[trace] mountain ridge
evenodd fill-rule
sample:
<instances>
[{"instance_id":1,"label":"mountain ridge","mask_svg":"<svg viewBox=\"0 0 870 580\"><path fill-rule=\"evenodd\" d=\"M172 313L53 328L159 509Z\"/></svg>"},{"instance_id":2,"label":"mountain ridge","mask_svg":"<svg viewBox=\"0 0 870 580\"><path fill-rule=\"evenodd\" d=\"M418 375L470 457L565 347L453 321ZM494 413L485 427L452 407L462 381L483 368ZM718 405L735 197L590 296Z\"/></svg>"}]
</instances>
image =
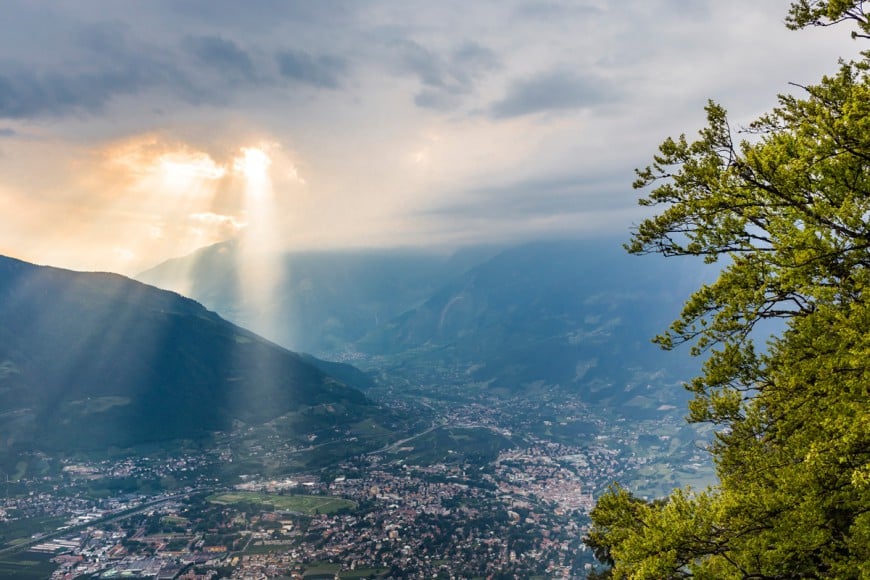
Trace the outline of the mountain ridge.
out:
<instances>
[{"instance_id":1,"label":"mountain ridge","mask_svg":"<svg viewBox=\"0 0 870 580\"><path fill-rule=\"evenodd\" d=\"M402 295L404 308L376 324L356 325L356 331L318 354L350 361L371 373L433 383L442 380L445 372L459 380L517 391L535 384L555 385L581 391L592 400L605 400L614 389L651 383L674 385L697 372L697 363L681 352L664 358L650 339L665 328L679 313L682 303L705 273L681 260L646 261L627 254L618 240L539 240L481 253L437 280L402 270L415 264L407 253L401 265L385 268L405 281L395 292L373 291L362 303L354 302L355 295L347 292L348 303L342 307L349 312ZM308 275L309 288L302 294L311 303L309 326L345 325L342 311L330 311L330 285L335 276L327 270L324 292L312 270ZM217 277L236 278L231 269L235 259L226 246L199 251L198 264L207 264L217 250L223 253L224 264ZM214 309L227 308L238 315L240 303L231 301L208 303ZM365 270L365 260L342 272L353 286L351 273ZM216 284L204 266L197 274L211 284ZM274 304L265 308L280 318L282 305ZM282 301L294 298L293 289L284 289ZM683 389L675 388L675 398L682 405ZM422 287L413 288L413 280L426 282ZM364 275L377 276L377 269Z\"/></svg>"},{"instance_id":2,"label":"mountain ridge","mask_svg":"<svg viewBox=\"0 0 870 580\"><path fill-rule=\"evenodd\" d=\"M460 274L498 249L486 246L463 249L453 253L405 249L383 249L285 252L271 257L276 278L282 280L272 304L245 304L243 289L244 281L239 263L242 258L241 241L229 241L202 248L185 256L166 261L137 275L136 280L191 296L239 325L256 329L287 348L316 355L334 352L361 338L373 328L420 304L446 280ZM280 329L270 328L277 320Z\"/></svg>"},{"instance_id":3,"label":"mountain ridge","mask_svg":"<svg viewBox=\"0 0 870 580\"><path fill-rule=\"evenodd\" d=\"M505 250L445 285L420 306L390 321L355 344L357 350L394 363L393 371L425 377L427 367L446 364L456 369L458 380L516 393L538 385L553 385L579 392L587 402L619 401L624 388L634 394L655 383L654 395L663 404L683 403L683 389L665 389L696 372L696 363L680 352L665 358L650 339L663 330L678 313L694 282L694 274L679 263L669 263L653 269L639 267L618 245L587 241L559 241L527 244Z\"/></svg>"},{"instance_id":4,"label":"mountain ridge","mask_svg":"<svg viewBox=\"0 0 870 580\"><path fill-rule=\"evenodd\" d=\"M338 424L373 413L376 406L357 389L332 376L303 357L227 321L191 299L111 273L80 272L30 264L14 258L0 257L0 412L8 418L0 426L0 450L31 448L58 449L95 449L202 436L231 428L235 420L255 425L289 412L323 405L339 409L331 420Z\"/></svg>"}]
</instances>

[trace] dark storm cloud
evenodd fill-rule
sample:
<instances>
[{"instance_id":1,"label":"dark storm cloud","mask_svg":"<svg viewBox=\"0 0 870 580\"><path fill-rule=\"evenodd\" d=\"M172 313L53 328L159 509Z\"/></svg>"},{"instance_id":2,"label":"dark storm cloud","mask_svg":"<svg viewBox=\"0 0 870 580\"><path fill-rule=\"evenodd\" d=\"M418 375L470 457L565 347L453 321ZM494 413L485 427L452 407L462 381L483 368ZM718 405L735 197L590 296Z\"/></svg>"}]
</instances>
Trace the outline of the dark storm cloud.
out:
<instances>
[{"instance_id":1,"label":"dark storm cloud","mask_svg":"<svg viewBox=\"0 0 870 580\"><path fill-rule=\"evenodd\" d=\"M64 57L50 64L40 62L28 63L11 59L0 62L0 118L24 119L96 112L101 110L115 97L136 94L153 87L167 87L175 94L189 101L198 102L204 100L205 92L194 89L188 79L174 63L174 55L156 47L141 43L130 37L130 26L114 20L70 25L57 33L71 41L64 48Z\"/></svg>"},{"instance_id":2,"label":"dark storm cloud","mask_svg":"<svg viewBox=\"0 0 870 580\"><path fill-rule=\"evenodd\" d=\"M0 71L0 118L12 118L19 119L84 112L94 112L100 110L115 96L133 94L170 76L154 70L145 70L134 67L123 67L112 70L87 71L76 74L53 71L39 72L18 68Z\"/></svg>"},{"instance_id":3,"label":"dark storm cloud","mask_svg":"<svg viewBox=\"0 0 870 580\"><path fill-rule=\"evenodd\" d=\"M477 81L490 72L500 68L500 61L494 52L478 43L467 41L456 47L444 57L411 40L403 39L394 42L394 47L398 48L400 56L400 69L417 77L424 88L414 97L415 104L420 107L444 111L456 108L461 102L461 97L473 92Z\"/></svg>"},{"instance_id":4,"label":"dark storm cloud","mask_svg":"<svg viewBox=\"0 0 870 580\"><path fill-rule=\"evenodd\" d=\"M306 51L289 50L280 52L276 56L280 72L286 79L311 85L319 88L338 89L343 83L344 78L348 73L348 63L344 58L333 55L313 55Z\"/></svg>"},{"instance_id":5,"label":"dark storm cloud","mask_svg":"<svg viewBox=\"0 0 870 580\"><path fill-rule=\"evenodd\" d=\"M312 56L323 52L316 46L336 44L330 39L355 18L353 9L342 2L320 3L263 0L257 11L238 3L191 0L183 3L155 1L145 10L137 10L138 4L82 2L74 8L62 3L40 5L15 1L4 7L4 17L0 22L0 119L36 119L83 115L96 116L121 99L138 111L160 112L181 104L236 104L248 85L256 85L258 90L290 79L320 87L337 88L348 69L344 59L333 56ZM283 27L300 32L292 34L309 52L280 52L277 67L269 60L281 46L274 43L274 31Z\"/></svg>"},{"instance_id":6,"label":"dark storm cloud","mask_svg":"<svg viewBox=\"0 0 870 580\"><path fill-rule=\"evenodd\" d=\"M559 110L580 109L618 100L619 95L606 80L592 75L581 76L570 71L556 70L540 74L527 80L516 81L510 85L504 98L492 104L490 111L491 116L498 119L511 118L531 114Z\"/></svg>"},{"instance_id":7,"label":"dark storm cloud","mask_svg":"<svg viewBox=\"0 0 870 580\"><path fill-rule=\"evenodd\" d=\"M201 36L197 37L188 37L183 40L182 47L187 50L203 65L215 70L228 78L252 81L256 79L256 71L250 56L234 42L219 36Z\"/></svg>"}]
</instances>

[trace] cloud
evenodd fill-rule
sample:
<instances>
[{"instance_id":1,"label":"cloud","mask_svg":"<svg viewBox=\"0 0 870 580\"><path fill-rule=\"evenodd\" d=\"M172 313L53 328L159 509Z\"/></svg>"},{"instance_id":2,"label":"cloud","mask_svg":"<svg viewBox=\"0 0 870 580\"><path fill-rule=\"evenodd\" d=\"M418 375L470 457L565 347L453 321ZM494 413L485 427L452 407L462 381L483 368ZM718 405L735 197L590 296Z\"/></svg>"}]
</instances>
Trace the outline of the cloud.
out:
<instances>
[{"instance_id":1,"label":"cloud","mask_svg":"<svg viewBox=\"0 0 870 580\"><path fill-rule=\"evenodd\" d=\"M400 50L400 70L413 74L424 87L414 98L414 102L418 107L444 111L454 109L461 104L463 96L473 93L479 80L500 67L500 60L493 51L475 42L466 41L453 48L446 56L442 56L411 40L404 39L395 42L394 46Z\"/></svg>"},{"instance_id":2,"label":"cloud","mask_svg":"<svg viewBox=\"0 0 870 580\"><path fill-rule=\"evenodd\" d=\"M627 184L620 185L621 174L604 173L599 175L567 175L522 180L512 183L468 190L454 197L453 201L433 206L423 211L422 215L437 217L501 220L518 220L584 212L620 210L635 206L635 198Z\"/></svg>"},{"instance_id":3,"label":"cloud","mask_svg":"<svg viewBox=\"0 0 870 580\"><path fill-rule=\"evenodd\" d=\"M189 220L207 233L209 239L223 240L228 239L238 234L245 225L234 216L219 214L212 212L201 212L189 214Z\"/></svg>"},{"instance_id":4,"label":"cloud","mask_svg":"<svg viewBox=\"0 0 870 580\"><path fill-rule=\"evenodd\" d=\"M287 50L278 53L276 57L280 72L285 78L320 88L331 89L337 89L342 85L343 77L347 75L348 67L347 61L341 57L327 54L313 55L306 51Z\"/></svg>"},{"instance_id":5,"label":"cloud","mask_svg":"<svg viewBox=\"0 0 870 580\"><path fill-rule=\"evenodd\" d=\"M156 15L164 22L170 19L182 30L201 26L210 30L221 29L232 29L251 37L263 37L275 30L284 29L289 23L300 29L309 28L317 29L318 34L341 25L353 16L359 8L359 3L352 0L332 0L325 2L274 0L258 0L255 5L233 0L187 0L180 2L173 0L152 0L144 10ZM98 6L102 7L102 2L96 2Z\"/></svg>"},{"instance_id":6,"label":"cloud","mask_svg":"<svg viewBox=\"0 0 870 580\"><path fill-rule=\"evenodd\" d=\"M598 174L583 175L566 173L552 177L536 177L480 188L454 191L447 201L437 201L413 215L419 231L429 233L442 243L457 245L511 242L541 239L564 236L611 235L625 232L629 224L643 219L645 209L639 207L624 174L604 171Z\"/></svg>"},{"instance_id":7,"label":"cloud","mask_svg":"<svg viewBox=\"0 0 870 580\"><path fill-rule=\"evenodd\" d=\"M62 265L113 268L113 262L99 253L120 243L152 262L186 251L243 222L245 200L240 177L228 169L240 149L264 142L282 142L287 160L276 164L276 193L288 245L420 244L477 233L551 232L554 223L575 226L586 209L615 229L628 227L636 207L630 190L631 168L644 165L665 135L693 131L703 124L703 106L709 96L722 102L743 125L771 107L790 80L807 85L857 51L853 42L832 29L793 33L781 28L782 8L755 0L685 5L678 0L607 2L603 0L517 0L513 2L398 2L391 0L314 2L263 0L255 6L228 0L188 0L40 2L5 0L0 31L0 205L0 246ZM99 152L106 143L119 143L143 134L160 136L150 157L159 163L128 169L105 163ZM198 174L220 173L204 161L167 155L180 143L228 170L223 179L197 179ZM155 243L146 226L161 225L164 237ZM290 177L293 167L305 178L305 185ZM142 247L130 245L141 234Z\"/></svg>"},{"instance_id":8,"label":"cloud","mask_svg":"<svg viewBox=\"0 0 870 580\"><path fill-rule=\"evenodd\" d=\"M416 42L409 40L400 40L395 43L400 52L400 65L402 69L415 75L423 85L433 87L446 87L446 82L443 63L435 54Z\"/></svg>"},{"instance_id":9,"label":"cloud","mask_svg":"<svg viewBox=\"0 0 870 580\"><path fill-rule=\"evenodd\" d=\"M44 116L59 115L84 111L93 112L102 108L114 96L134 93L150 82L147 76L141 72L133 70L123 70L92 72L77 74L65 74L57 72L38 73L33 71L19 69L0 73L0 118L9 118L20 119Z\"/></svg>"},{"instance_id":10,"label":"cloud","mask_svg":"<svg viewBox=\"0 0 870 580\"><path fill-rule=\"evenodd\" d=\"M129 36L129 25L117 22L97 22L73 26L66 34L74 41L65 48L65 57L47 63L37 58L33 62L6 60L0 63L0 118L25 119L97 112L103 110L110 101L119 96L134 95L153 87L167 87L176 95L195 102L205 100L192 87L187 77L173 62L172 55L156 47L134 42Z\"/></svg>"},{"instance_id":11,"label":"cloud","mask_svg":"<svg viewBox=\"0 0 870 580\"><path fill-rule=\"evenodd\" d=\"M571 71L554 70L545 72L528 79L513 82L509 87L505 96L491 105L490 113L493 118L503 119L544 112L587 108L619 99L619 94L608 81L593 74L580 75Z\"/></svg>"},{"instance_id":12,"label":"cloud","mask_svg":"<svg viewBox=\"0 0 870 580\"><path fill-rule=\"evenodd\" d=\"M109 61L117 59L120 54L129 55L131 49L127 40L130 28L127 24L115 21L104 21L102 22L93 22L81 24L76 27L72 35L77 40L77 45L88 50L91 58L103 59Z\"/></svg>"},{"instance_id":13,"label":"cloud","mask_svg":"<svg viewBox=\"0 0 870 580\"><path fill-rule=\"evenodd\" d=\"M186 37L181 45L186 49L202 64L219 72L228 79L250 81L254 81L256 77L256 71L250 56L234 42L219 36Z\"/></svg>"},{"instance_id":14,"label":"cloud","mask_svg":"<svg viewBox=\"0 0 870 580\"><path fill-rule=\"evenodd\" d=\"M570 2L536 0L533 2L520 4L516 10L517 15L523 19L535 19L547 22L558 22L577 17L590 18L601 15L602 11L600 8L593 6L585 6L581 4Z\"/></svg>"},{"instance_id":15,"label":"cloud","mask_svg":"<svg viewBox=\"0 0 870 580\"><path fill-rule=\"evenodd\" d=\"M492 50L472 41L466 41L453 50L450 58L451 74L461 82L469 83L483 76L487 73L499 69L501 65L500 59Z\"/></svg>"},{"instance_id":16,"label":"cloud","mask_svg":"<svg viewBox=\"0 0 870 580\"><path fill-rule=\"evenodd\" d=\"M414 102L417 107L445 112L455 109L460 105L461 101L457 94L451 93L449 90L425 89L414 96Z\"/></svg>"}]
</instances>

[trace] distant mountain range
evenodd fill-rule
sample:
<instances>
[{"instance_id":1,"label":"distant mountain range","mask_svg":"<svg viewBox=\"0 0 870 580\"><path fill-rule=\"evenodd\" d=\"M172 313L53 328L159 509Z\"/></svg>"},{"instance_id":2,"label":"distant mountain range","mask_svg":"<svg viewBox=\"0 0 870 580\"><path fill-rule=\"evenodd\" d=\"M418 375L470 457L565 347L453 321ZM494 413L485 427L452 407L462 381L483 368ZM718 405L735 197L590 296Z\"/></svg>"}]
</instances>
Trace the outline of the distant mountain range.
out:
<instances>
[{"instance_id":1,"label":"distant mountain range","mask_svg":"<svg viewBox=\"0 0 870 580\"><path fill-rule=\"evenodd\" d=\"M113 274L76 272L34 265L10 258L0 258L0 453L28 449L71 451L131 446L148 442L200 437L241 424L259 424L287 413L316 408L331 426L353 423L377 415L378 409L356 386L366 387L367 377L353 368L298 355L228 322L191 299Z\"/></svg>"},{"instance_id":2,"label":"distant mountain range","mask_svg":"<svg viewBox=\"0 0 870 580\"><path fill-rule=\"evenodd\" d=\"M568 241L529 244L507 250L473 268L442 287L425 302L368 334L355 345L362 352L384 355L400 355L404 365L449 364L466 369L467 379L512 389L537 382L560 385L586 391L586 400L595 400L593 394L632 383L660 382L668 373L672 382L688 371L689 360L678 354L666 356L650 341L653 336L663 331L675 316L696 278L676 264L659 260L643 260L626 254L618 244Z\"/></svg>"},{"instance_id":3,"label":"distant mountain range","mask_svg":"<svg viewBox=\"0 0 870 580\"><path fill-rule=\"evenodd\" d=\"M498 251L494 248L473 248L451 254L410 250L324 251L295 252L272 256L267 262L278 271L272 275L280 283L269 305L246 301L243 261L246 257L237 241L228 241L201 249L187 256L170 260L136 276L137 280L191 297L236 323L249 328L295 351L322 354L339 351L395 317L422 303L445 283Z\"/></svg>"},{"instance_id":4,"label":"distant mountain range","mask_svg":"<svg viewBox=\"0 0 870 580\"><path fill-rule=\"evenodd\" d=\"M649 341L679 315L681 304L704 276L693 263L629 256L616 240L535 242L507 249L486 248L468 249L449 257L423 252L366 252L290 253L275 259L282 280L271 304L259 305L282 329L272 338L289 347L331 358L356 354L358 363L375 371L383 367L415 377L429 369L446 366L461 374L461 379L514 390L533 384L557 385L586 393L588 399L620 401L612 393L628 385L675 383L691 376L698 366L683 353L665 355ZM191 296L236 321L257 329L257 313L239 299L240 274L238 246L226 242L159 266L137 278L167 288L188 289ZM673 389L674 397L684 399L681 389Z\"/></svg>"}]
</instances>

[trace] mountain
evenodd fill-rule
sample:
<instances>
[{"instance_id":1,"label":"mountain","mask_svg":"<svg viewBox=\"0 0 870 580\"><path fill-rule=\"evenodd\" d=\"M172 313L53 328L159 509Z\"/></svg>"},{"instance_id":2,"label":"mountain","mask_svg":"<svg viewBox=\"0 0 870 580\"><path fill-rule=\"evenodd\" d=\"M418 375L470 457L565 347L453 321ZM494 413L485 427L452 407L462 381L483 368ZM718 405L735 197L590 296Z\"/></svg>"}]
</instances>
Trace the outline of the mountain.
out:
<instances>
[{"instance_id":1,"label":"mountain","mask_svg":"<svg viewBox=\"0 0 870 580\"><path fill-rule=\"evenodd\" d=\"M559 385L584 392L584 398L592 402L613 397L614 389L673 381L690 376L696 367L686 356L676 353L666 356L649 341L676 317L687 294L698 285L699 272L678 261L641 259L626 254L618 243L606 241L537 242L509 249L476 266L441 288L422 304L373 331L355 345L357 350L395 362L394 371L415 372L433 365L448 365L460 371L464 381L489 383L490 387L514 390L535 384Z\"/></svg>"},{"instance_id":2,"label":"mountain","mask_svg":"<svg viewBox=\"0 0 870 580\"><path fill-rule=\"evenodd\" d=\"M289 346L303 345L319 355L338 357L353 353L355 364L369 371L436 385L452 375L458 383L473 382L513 392L537 385L554 385L581 392L586 400L617 405L632 399L642 407L671 404L673 396L684 399L682 389L669 388L697 372L697 364L683 353L665 355L649 341L678 316L683 301L705 276L694 264L672 260L643 259L626 254L619 240L561 240L529 243L507 249L477 248L446 256L421 252L332 252L289 254L280 258L284 273L273 301L265 305L264 313L298 329L274 338ZM227 316L249 321L259 331L256 320L239 295L238 247L222 243L141 274L140 279L173 287L186 279L193 297Z\"/></svg>"},{"instance_id":3,"label":"mountain","mask_svg":"<svg viewBox=\"0 0 870 580\"><path fill-rule=\"evenodd\" d=\"M10 258L0 258L0 451L27 449L57 450L102 449L183 438L197 438L241 424L258 425L290 412L320 409L331 426L353 423L378 414L378 408L357 389L347 384L360 376L341 366L342 381L329 374L317 360L297 355L227 321L192 300L113 274L76 272L34 265Z\"/></svg>"},{"instance_id":4,"label":"mountain","mask_svg":"<svg viewBox=\"0 0 870 580\"><path fill-rule=\"evenodd\" d=\"M418 306L442 285L496 252L496 248L484 247L466 249L452 254L410 250L358 250L291 252L267 258L278 286L266 304L247 300L244 291L246 281L242 261L247 258L240 242L230 241L203 248L190 255L167 261L135 277L140 281L189 296L238 324L253 329L292 350L317 354L337 352L398 315Z\"/></svg>"}]
</instances>

